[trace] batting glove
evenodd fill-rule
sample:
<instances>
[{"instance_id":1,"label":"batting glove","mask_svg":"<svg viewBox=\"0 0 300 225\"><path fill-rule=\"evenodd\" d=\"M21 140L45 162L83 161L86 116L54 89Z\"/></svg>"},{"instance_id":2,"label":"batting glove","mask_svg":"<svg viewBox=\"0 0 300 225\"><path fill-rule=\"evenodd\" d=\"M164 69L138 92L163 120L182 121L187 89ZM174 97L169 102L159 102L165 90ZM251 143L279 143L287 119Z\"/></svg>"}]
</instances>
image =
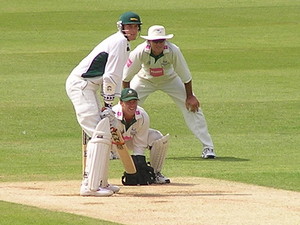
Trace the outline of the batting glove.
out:
<instances>
[{"instance_id":1,"label":"batting glove","mask_svg":"<svg viewBox=\"0 0 300 225\"><path fill-rule=\"evenodd\" d=\"M104 107L102 110L101 114L100 115L101 119L108 118L109 118L110 125L111 127L115 127L116 125L117 120L115 116L115 112L110 108L108 107Z\"/></svg>"}]
</instances>

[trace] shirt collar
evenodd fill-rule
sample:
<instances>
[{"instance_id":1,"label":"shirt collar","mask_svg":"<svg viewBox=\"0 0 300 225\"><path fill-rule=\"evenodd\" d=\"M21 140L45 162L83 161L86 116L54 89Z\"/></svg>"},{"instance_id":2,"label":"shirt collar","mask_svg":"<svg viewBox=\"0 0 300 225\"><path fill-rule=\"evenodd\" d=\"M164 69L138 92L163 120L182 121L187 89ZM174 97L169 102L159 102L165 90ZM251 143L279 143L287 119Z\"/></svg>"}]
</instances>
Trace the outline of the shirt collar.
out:
<instances>
[{"instance_id":1,"label":"shirt collar","mask_svg":"<svg viewBox=\"0 0 300 225\"><path fill-rule=\"evenodd\" d=\"M146 45L144 51L149 54L151 53L151 48L150 44L146 41ZM166 40L163 52L163 54L169 53L170 52L169 47L167 43L167 42Z\"/></svg>"},{"instance_id":2,"label":"shirt collar","mask_svg":"<svg viewBox=\"0 0 300 225\"><path fill-rule=\"evenodd\" d=\"M113 107L113 111L115 112L115 116L118 120L122 121L123 119L123 114L121 105L118 103L117 105ZM139 106L138 106L135 113L135 119L137 120L141 118L142 118L141 112Z\"/></svg>"}]
</instances>

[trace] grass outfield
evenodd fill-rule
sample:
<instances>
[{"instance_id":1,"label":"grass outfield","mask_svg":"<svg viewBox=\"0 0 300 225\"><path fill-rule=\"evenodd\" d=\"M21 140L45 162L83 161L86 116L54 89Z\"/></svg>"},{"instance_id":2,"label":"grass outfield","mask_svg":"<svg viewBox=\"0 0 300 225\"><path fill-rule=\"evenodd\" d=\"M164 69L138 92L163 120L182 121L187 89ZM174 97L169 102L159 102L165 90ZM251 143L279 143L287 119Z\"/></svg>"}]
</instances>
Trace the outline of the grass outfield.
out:
<instances>
[{"instance_id":1,"label":"grass outfield","mask_svg":"<svg viewBox=\"0 0 300 225\"><path fill-rule=\"evenodd\" d=\"M187 60L193 75L194 91L199 98L219 157L215 160L204 160L200 159L201 147L197 140L187 128L179 111L167 96L159 92L151 96L144 105L151 118L151 126L171 135L170 149L163 172L169 177L188 176L215 178L254 184L288 190L300 191L299 149L300 143L300 43L299 20L300 1L294 0L249 0L230 1L226 0L156 1L86 0L88 1L56 0L43 1L31 0L24 1L18 0L2 1L0 10L1 30L0 67L2 73L0 77L1 155L0 161L1 181L68 180L81 179L81 134L70 102L65 93L64 84L69 73L86 54L104 38L116 31L115 22L124 11L132 10L140 14L143 22L142 35L146 35L148 27L154 24L166 25L167 32L176 34L172 41L180 47ZM83 224L97 224L94 220L61 213L55 213L30 207L1 202L0 218L1 224L43 224L73 224L76 220ZM119 161L112 161L110 165L110 177L119 178L123 170ZM143 41L139 39L132 43L133 47ZM16 213L3 217L8 214L7 208ZM53 216L53 220L46 219Z\"/></svg>"}]
</instances>

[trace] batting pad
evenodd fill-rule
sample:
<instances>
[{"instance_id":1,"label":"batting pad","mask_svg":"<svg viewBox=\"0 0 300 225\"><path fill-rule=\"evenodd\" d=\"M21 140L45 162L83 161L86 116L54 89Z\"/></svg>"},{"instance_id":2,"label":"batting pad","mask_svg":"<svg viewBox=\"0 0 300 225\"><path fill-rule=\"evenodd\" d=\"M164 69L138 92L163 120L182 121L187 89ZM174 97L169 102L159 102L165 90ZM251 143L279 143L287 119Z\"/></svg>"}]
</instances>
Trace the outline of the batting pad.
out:
<instances>
[{"instance_id":1,"label":"batting pad","mask_svg":"<svg viewBox=\"0 0 300 225\"><path fill-rule=\"evenodd\" d=\"M108 118L104 118L99 122L93 135L87 146L87 168L88 186L90 190L95 191L99 190L99 186L104 187L108 186L108 169L109 157L111 145L111 138L110 127Z\"/></svg>"},{"instance_id":2,"label":"batting pad","mask_svg":"<svg viewBox=\"0 0 300 225\"><path fill-rule=\"evenodd\" d=\"M150 154L150 163L153 168L155 173L160 172L162 169L166 156L168 147L169 135L169 133L161 138L153 142L152 149L151 147Z\"/></svg>"}]
</instances>

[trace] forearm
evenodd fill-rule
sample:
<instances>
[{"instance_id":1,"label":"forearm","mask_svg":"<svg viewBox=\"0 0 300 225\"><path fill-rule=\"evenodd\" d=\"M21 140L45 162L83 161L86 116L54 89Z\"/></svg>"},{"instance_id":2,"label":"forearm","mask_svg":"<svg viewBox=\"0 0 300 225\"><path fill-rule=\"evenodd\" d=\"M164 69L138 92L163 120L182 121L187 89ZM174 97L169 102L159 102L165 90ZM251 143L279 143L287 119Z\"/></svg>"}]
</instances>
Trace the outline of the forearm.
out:
<instances>
[{"instance_id":1,"label":"forearm","mask_svg":"<svg viewBox=\"0 0 300 225\"><path fill-rule=\"evenodd\" d=\"M185 89L187 98L191 97L192 95L193 97L192 83L192 81L188 81L190 82L183 84L185 85Z\"/></svg>"},{"instance_id":2,"label":"forearm","mask_svg":"<svg viewBox=\"0 0 300 225\"><path fill-rule=\"evenodd\" d=\"M193 112L197 112L199 107L200 107L200 103L196 97L194 96L192 88L192 81L187 82L189 83L185 83L186 97L186 107L189 111Z\"/></svg>"},{"instance_id":3,"label":"forearm","mask_svg":"<svg viewBox=\"0 0 300 225\"><path fill-rule=\"evenodd\" d=\"M123 88L129 88L130 86L130 82L123 81Z\"/></svg>"},{"instance_id":4,"label":"forearm","mask_svg":"<svg viewBox=\"0 0 300 225\"><path fill-rule=\"evenodd\" d=\"M104 102L105 107L107 107L111 108L113 104L116 92L117 85L115 81L113 80L112 76L105 76L103 79L103 92L102 94Z\"/></svg>"}]
</instances>

